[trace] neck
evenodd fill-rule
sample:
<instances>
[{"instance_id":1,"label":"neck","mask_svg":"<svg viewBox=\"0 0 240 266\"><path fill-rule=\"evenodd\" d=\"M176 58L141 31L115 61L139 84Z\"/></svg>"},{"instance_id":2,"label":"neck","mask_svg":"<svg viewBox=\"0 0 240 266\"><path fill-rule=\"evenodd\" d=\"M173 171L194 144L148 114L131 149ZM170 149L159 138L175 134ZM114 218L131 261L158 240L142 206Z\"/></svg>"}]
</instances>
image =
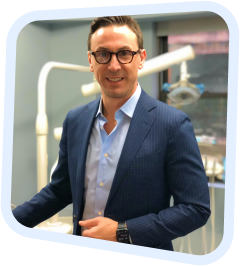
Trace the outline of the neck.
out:
<instances>
[{"instance_id":1,"label":"neck","mask_svg":"<svg viewBox=\"0 0 240 266\"><path fill-rule=\"evenodd\" d=\"M103 113L106 118L109 122L112 120L114 120L115 112L125 104L125 103L131 96L127 99L110 98L102 96L102 103Z\"/></svg>"},{"instance_id":2,"label":"neck","mask_svg":"<svg viewBox=\"0 0 240 266\"><path fill-rule=\"evenodd\" d=\"M107 95L102 94L102 102L103 114L109 122L115 120L114 116L115 116L116 111L124 105L132 96L135 93L136 89L135 89L133 93L127 97L121 98L112 98L105 96Z\"/></svg>"}]
</instances>

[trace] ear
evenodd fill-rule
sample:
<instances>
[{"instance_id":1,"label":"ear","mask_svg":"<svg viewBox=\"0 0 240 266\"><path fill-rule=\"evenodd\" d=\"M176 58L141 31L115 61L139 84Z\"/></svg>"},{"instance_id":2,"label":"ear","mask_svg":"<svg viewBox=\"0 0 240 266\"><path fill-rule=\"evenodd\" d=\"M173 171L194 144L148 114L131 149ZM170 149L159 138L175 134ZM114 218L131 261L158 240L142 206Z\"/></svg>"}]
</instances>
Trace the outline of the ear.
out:
<instances>
[{"instance_id":1,"label":"ear","mask_svg":"<svg viewBox=\"0 0 240 266\"><path fill-rule=\"evenodd\" d=\"M93 66L92 63L92 58L90 53L88 50L88 59L90 66L90 71L93 72L94 72Z\"/></svg>"},{"instance_id":2,"label":"ear","mask_svg":"<svg viewBox=\"0 0 240 266\"><path fill-rule=\"evenodd\" d=\"M141 60L139 65L139 69L142 69L144 65L144 63L146 59L147 56L146 51L145 49L141 49L140 52L140 60Z\"/></svg>"}]
</instances>

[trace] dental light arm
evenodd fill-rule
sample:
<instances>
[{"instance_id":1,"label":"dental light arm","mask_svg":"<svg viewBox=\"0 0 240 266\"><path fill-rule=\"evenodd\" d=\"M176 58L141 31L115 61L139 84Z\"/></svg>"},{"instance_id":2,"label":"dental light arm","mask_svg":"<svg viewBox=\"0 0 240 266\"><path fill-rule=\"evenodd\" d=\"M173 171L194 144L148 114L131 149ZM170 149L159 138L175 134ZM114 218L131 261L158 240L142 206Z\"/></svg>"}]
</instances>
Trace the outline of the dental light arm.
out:
<instances>
[{"instance_id":1,"label":"dental light arm","mask_svg":"<svg viewBox=\"0 0 240 266\"><path fill-rule=\"evenodd\" d=\"M63 63L57 62L49 62L45 64L41 70L39 77L38 84L38 113L46 113L46 86L47 78L49 73L53 68L58 69L72 70L84 72L90 72L90 67L83 66L70 64Z\"/></svg>"},{"instance_id":2,"label":"dental light arm","mask_svg":"<svg viewBox=\"0 0 240 266\"><path fill-rule=\"evenodd\" d=\"M165 70L172 66L172 65L179 64L184 61L190 60L195 58L195 55L193 49L190 45L189 45L182 48L172 52L168 52L151 59L146 61L142 70L139 70L138 75L138 77L142 77L151 74Z\"/></svg>"},{"instance_id":3,"label":"dental light arm","mask_svg":"<svg viewBox=\"0 0 240 266\"><path fill-rule=\"evenodd\" d=\"M37 148L37 165L38 187L38 192L47 185L47 170L48 162L47 145L48 123L46 112L46 88L47 78L50 71L54 68L59 69L72 70L84 72L90 72L90 68L88 67L70 64L61 63L57 62L48 62L42 68L39 76L38 85L38 113L36 121Z\"/></svg>"}]
</instances>

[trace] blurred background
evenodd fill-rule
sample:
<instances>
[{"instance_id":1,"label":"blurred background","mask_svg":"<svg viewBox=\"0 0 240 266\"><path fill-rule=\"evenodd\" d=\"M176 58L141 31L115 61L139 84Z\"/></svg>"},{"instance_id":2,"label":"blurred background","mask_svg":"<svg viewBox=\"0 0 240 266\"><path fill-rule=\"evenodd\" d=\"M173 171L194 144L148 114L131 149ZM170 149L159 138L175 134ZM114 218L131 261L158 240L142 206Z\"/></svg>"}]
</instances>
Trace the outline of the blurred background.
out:
<instances>
[{"instance_id":1,"label":"blurred background","mask_svg":"<svg viewBox=\"0 0 240 266\"><path fill-rule=\"evenodd\" d=\"M182 13L143 15L133 16L138 22L143 33L144 41L144 47L147 52L147 59L153 58L158 55L178 49L186 45L192 45L196 56L194 60L187 61L188 81L194 84L203 84L205 89L200 98L190 104L183 105L173 101L168 97L169 92L163 91L163 83L174 84L180 80L180 65L175 65L165 71L139 78L139 82L142 88L151 96L177 108L188 114L192 122L209 180L209 186L211 198L212 217L204 228L195 231L188 236L173 241L175 251L199 255L209 253L218 247L223 237L224 215L224 203L226 144L227 98L229 38L228 28L224 20L213 12L193 12L191 13ZM39 73L44 64L51 61L88 66L87 53L87 39L91 23L94 18L82 19L77 18L66 20L37 21L26 25L19 34L17 41L16 61L15 96L13 153L12 178L12 196L11 203L17 206L31 199L37 192L37 148L35 127L36 123L38 94L37 95ZM57 158L59 141L54 138L53 131L55 127L61 127L68 111L78 106L83 105L99 97L100 94L87 97L83 96L80 89L83 84L87 84L93 82L93 73L88 73L54 69L50 72L47 82L46 98L48 123L49 127L48 136L48 177ZM70 205L59 213L59 220L71 224L72 220L72 206ZM183 93L178 96L183 99L191 96ZM217 166L221 170L216 173Z\"/></svg>"}]
</instances>

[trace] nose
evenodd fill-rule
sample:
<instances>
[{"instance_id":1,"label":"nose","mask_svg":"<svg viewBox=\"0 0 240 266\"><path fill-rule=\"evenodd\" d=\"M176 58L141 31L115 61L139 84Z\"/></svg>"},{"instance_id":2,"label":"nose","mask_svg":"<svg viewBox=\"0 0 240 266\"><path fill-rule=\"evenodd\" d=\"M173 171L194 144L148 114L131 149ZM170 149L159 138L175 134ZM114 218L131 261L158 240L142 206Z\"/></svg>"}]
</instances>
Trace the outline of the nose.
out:
<instances>
[{"instance_id":1,"label":"nose","mask_svg":"<svg viewBox=\"0 0 240 266\"><path fill-rule=\"evenodd\" d=\"M115 54L112 54L112 57L109 63L108 69L113 72L116 72L121 69L121 64L119 63Z\"/></svg>"}]
</instances>

